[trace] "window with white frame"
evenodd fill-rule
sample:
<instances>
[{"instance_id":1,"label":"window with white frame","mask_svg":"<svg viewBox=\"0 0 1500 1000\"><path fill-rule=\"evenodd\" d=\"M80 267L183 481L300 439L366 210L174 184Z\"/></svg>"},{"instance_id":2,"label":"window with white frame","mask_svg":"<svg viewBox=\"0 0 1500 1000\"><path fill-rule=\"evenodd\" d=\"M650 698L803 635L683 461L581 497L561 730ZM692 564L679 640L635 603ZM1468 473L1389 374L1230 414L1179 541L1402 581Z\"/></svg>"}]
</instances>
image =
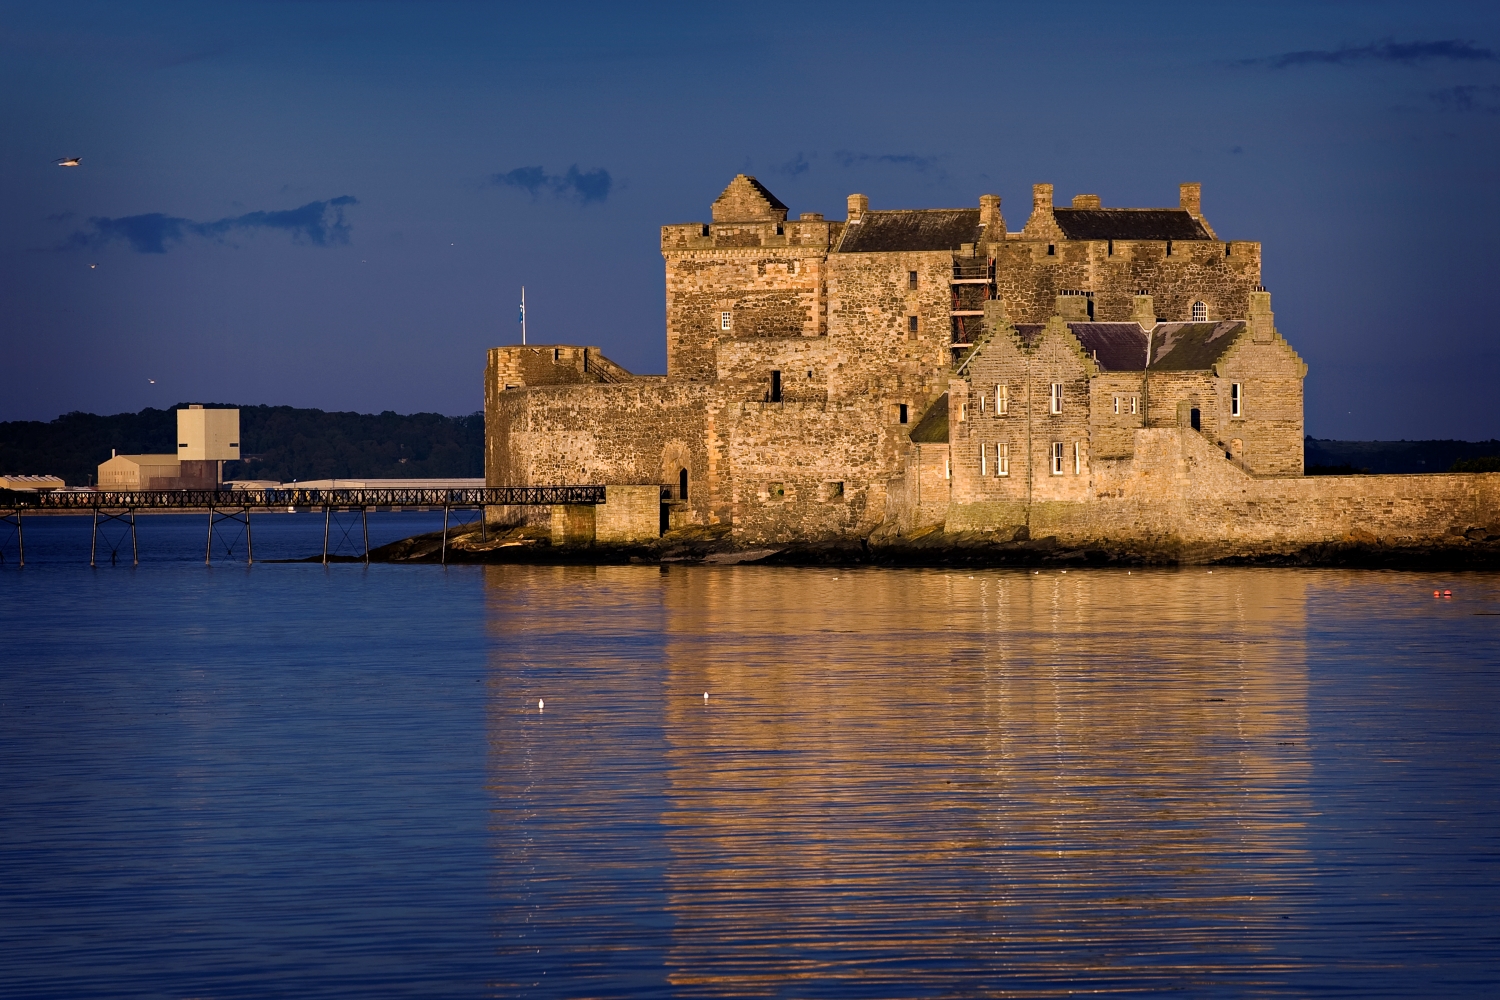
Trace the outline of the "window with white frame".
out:
<instances>
[{"instance_id":1,"label":"window with white frame","mask_svg":"<svg viewBox=\"0 0 1500 1000\"><path fill-rule=\"evenodd\" d=\"M987 475L987 452L988 446L982 442L979 446L979 469L981 477Z\"/></svg>"},{"instance_id":2,"label":"window with white frame","mask_svg":"<svg viewBox=\"0 0 1500 1000\"><path fill-rule=\"evenodd\" d=\"M952 476L951 469L951 458L945 458L945 479L951 480Z\"/></svg>"},{"instance_id":3,"label":"window with white frame","mask_svg":"<svg viewBox=\"0 0 1500 1000\"><path fill-rule=\"evenodd\" d=\"M1243 396L1242 383L1231 383L1230 404L1231 416L1237 418L1242 416L1242 408Z\"/></svg>"},{"instance_id":4,"label":"window with white frame","mask_svg":"<svg viewBox=\"0 0 1500 1000\"><path fill-rule=\"evenodd\" d=\"M1205 303L1200 300L1193 303L1191 310L1192 320L1195 322L1203 322L1207 320L1207 307Z\"/></svg>"},{"instance_id":5,"label":"window with white frame","mask_svg":"<svg viewBox=\"0 0 1500 1000\"><path fill-rule=\"evenodd\" d=\"M996 476L1009 476L1009 467L1008 444L998 444L996 454Z\"/></svg>"},{"instance_id":6,"label":"window with white frame","mask_svg":"<svg viewBox=\"0 0 1500 1000\"><path fill-rule=\"evenodd\" d=\"M1113 396L1113 413L1117 415L1120 413L1120 396Z\"/></svg>"},{"instance_id":7,"label":"window with white frame","mask_svg":"<svg viewBox=\"0 0 1500 1000\"><path fill-rule=\"evenodd\" d=\"M1009 398L1008 385L997 385L996 390L996 411L997 415L1002 416L1008 415Z\"/></svg>"},{"instance_id":8,"label":"window with white frame","mask_svg":"<svg viewBox=\"0 0 1500 1000\"><path fill-rule=\"evenodd\" d=\"M1051 473L1054 475L1063 475L1064 451L1064 442L1053 442L1051 450Z\"/></svg>"},{"instance_id":9,"label":"window with white frame","mask_svg":"<svg viewBox=\"0 0 1500 1000\"><path fill-rule=\"evenodd\" d=\"M1138 396L1130 396L1129 410L1130 414L1134 415L1138 413Z\"/></svg>"},{"instance_id":10,"label":"window with white frame","mask_svg":"<svg viewBox=\"0 0 1500 1000\"><path fill-rule=\"evenodd\" d=\"M967 403L960 403L959 413L958 418L960 423L966 421L967 407Z\"/></svg>"},{"instance_id":11,"label":"window with white frame","mask_svg":"<svg viewBox=\"0 0 1500 1000\"><path fill-rule=\"evenodd\" d=\"M1052 383L1050 389L1050 412L1053 414L1061 414L1063 401L1063 383Z\"/></svg>"},{"instance_id":12,"label":"window with white frame","mask_svg":"<svg viewBox=\"0 0 1500 1000\"><path fill-rule=\"evenodd\" d=\"M979 411L982 415L985 411L986 405L986 396L981 393L978 398L979 406Z\"/></svg>"},{"instance_id":13,"label":"window with white frame","mask_svg":"<svg viewBox=\"0 0 1500 1000\"><path fill-rule=\"evenodd\" d=\"M720 318L721 326L721 330L727 331L731 329L731 312L727 311L723 311Z\"/></svg>"},{"instance_id":14,"label":"window with white frame","mask_svg":"<svg viewBox=\"0 0 1500 1000\"><path fill-rule=\"evenodd\" d=\"M1081 444L1075 441L1073 445L1073 453L1074 475L1081 475Z\"/></svg>"}]
</instances>

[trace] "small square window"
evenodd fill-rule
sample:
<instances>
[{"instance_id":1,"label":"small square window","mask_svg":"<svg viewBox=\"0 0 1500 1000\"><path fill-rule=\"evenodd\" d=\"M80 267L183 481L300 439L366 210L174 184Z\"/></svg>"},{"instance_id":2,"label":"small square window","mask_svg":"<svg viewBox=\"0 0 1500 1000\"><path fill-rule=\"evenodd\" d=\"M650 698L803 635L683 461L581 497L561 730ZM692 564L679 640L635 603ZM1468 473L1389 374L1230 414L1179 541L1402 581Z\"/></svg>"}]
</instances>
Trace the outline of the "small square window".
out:
<instances>
[{"instance_id":1,"label":"small square window","mask_svg":"<svg viewBox=\"0 0 1500 1000\"><path fill-rule=\"evenodd\" d=\"M731 321L732 313L725 311L721 313L720 321L721 319L721 330L727 331L731 329Z\"/></svg>"},{"instance_id":2,"label":"small square window","mask_svg":"<svg viewBox=\"0 0 1500 1000\"><path fill-rule=\"evenodd\" d=\"M915 290L918 286L918 272L914 270L908 272L908 289Z\"/></svg>"}]
</instances>

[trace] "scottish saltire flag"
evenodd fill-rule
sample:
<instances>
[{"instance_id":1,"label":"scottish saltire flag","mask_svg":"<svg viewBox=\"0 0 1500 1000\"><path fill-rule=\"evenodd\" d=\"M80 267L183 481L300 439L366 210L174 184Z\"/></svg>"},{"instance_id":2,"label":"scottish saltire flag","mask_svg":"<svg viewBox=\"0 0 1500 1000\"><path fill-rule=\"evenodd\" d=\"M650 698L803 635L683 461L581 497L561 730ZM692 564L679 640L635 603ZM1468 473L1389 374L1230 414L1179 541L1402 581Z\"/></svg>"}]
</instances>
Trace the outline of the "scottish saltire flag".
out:
<instances>
[{"instance_id":1,"label":"scottish saltire flag","mask_svg":"<svg viewBox=\"0 0 1500 1000\"><path fill-rule=\"evenodd\" d=\"M523 302L520 306L520 311L518 317L518 322L524 323L525 319L525 307Z\"/></svg>"}]
</instances>

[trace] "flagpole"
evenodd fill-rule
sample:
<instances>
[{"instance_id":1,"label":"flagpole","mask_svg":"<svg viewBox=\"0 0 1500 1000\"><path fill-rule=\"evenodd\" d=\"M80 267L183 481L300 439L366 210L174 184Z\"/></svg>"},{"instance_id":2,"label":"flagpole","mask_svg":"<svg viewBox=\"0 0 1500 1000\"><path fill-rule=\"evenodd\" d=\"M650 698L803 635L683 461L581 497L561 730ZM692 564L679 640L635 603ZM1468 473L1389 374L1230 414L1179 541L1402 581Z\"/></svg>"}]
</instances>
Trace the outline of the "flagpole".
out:
<instances>
[{"instance_id":1,"label":"flagpole","mask_svg":"<svg viewBox=\"0 0 1500 1000\"><path fill-rule=\"evenodd\" d=\"M527 344L526 333L525 298L523 285L521 292L521 316L523 339L523 346Z\"/></svg>"}]
</instances>

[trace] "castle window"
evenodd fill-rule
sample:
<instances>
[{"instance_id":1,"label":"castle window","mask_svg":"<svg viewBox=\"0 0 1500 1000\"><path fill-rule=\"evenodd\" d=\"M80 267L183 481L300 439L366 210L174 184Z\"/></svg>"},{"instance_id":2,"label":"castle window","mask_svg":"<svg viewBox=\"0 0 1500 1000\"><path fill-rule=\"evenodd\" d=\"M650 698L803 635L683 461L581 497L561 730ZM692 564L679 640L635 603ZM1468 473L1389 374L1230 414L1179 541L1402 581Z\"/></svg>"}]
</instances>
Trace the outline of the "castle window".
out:
<instances>
[{"instance_id":1,"label":"castle window","mask_svg":"<svg viewBox=\"0 0 1500 1000\"><path fill-rule=\"evenodd\" d=\"M1227 243L1225 245L1225 257L1231 256L1231 244Z\"/></svg>"},{"instance_id":2,"label":"castle window","mask_svg":"<svg viewBox=\"0 0 1500 1000\"><path fill-rule=\"evenodd\" d=\"M1075 441L1073 445L1073 454L1074 474L1077 475L1081 474L1081 447L1080 443Z\"/></svg>"},{"instance_id":3,"label":"castle window","mask_svg":"<svg viewBox=\"0 0 1500 1000\"><path fill-rule=\"evenodd\" d=\"M771 386L769 396L769 402L778 403L782 401L782 396L781 373L778 369L771 372Z\"/></svg>"},{"instance_id":4,"label":"castle window","mask_svg":"<svg viewBox=\"0 0 1500 1000\"><path fill-rule=\"evenodd\" d=\"M1009 467L1008 444L997 444L996 461L996 477L1009 476Z\"/></svg>"},{"instance_id":5,"label":"castle window","mask_svg":"<svg viewBox=\"0 0 1500 1000\"><path fill-rule=\"evenodd\" d=\"M908 280L907 287L911 290L916 290L918 286L918 272L914 270L908 272Z\"/></svg>"},{"instance_id":6,"label":"castle window","mask_svg":"<svg viewBox=\"0 0 1500 1000\"><path fill-rule=\"evenodd\" d=\"M1113 256L1114 252L1113 241L1111 238L1108 242L1107 251L1107 255Z\"/></svg>"},{"instance_id":7,"label":"castle window","mask_svg":"<svg viewBox=\"0 0 1500 1000\"><path fill-rule=\"evenodd\" d=\"M700 235L703 237L708 237L710 234L710 226L704 223L701 227L701 231Z\"/></svg>"},{"instance_id":8,"label":"castle window","mask_svg":"<svg viewBox=\"0 0 1500 1000\"><path fill-rule=\"evenodd\" d=\"M784 235L784 229L782 225L778 224L775 228L775 235L780 236Z\"/></svg>"},{"instance_id":9,"label":"castle window","mask_svg":"<svg viewBox=\"0 0 1500 1000\"><path fill-rule=\"evenodd\" d=\"M918 331L918 318L915 314L908 317L908 335L914 337Z\"/></svg>"},{"instance_id":10,"label":"castle window","mask_svg":"<svg viewBox=\"0 0 1500 1000\"><path fill-rule=\"evenodd\" d=\"M908 423L909 415L908 404L902 403L898 405L898 417L899 423L904 424Z\"/></svg>"},{"instance_id":11,"label":"castle window","mask_svg":"<svg viewBox=\"0 0 1500 1000\"><path fill-rule=\"evenodd\" d=\"M807 379L812 380L814 376L813 371L809 370L807 373Z\"/></svg>"},{"instance_id":12,"label":"castle window","mask_svg":"<svg viewBox=\"0 0 1500 1000\"><path fill-rule=\"evenodd\" d=\"M1061 442L1053 442L1051 448L1051 474L1056 475L1063 475L1064 450L1064 444Z\"/></svg>"},{"instance_id":13,"label":"castle window","mask_svg":"<svg viewBox=\"0 0 1500 1000\"><path fill-rule=\"evenodd\" d=\"M959 414L959 422L963 422L966 420L967 410L967 403L960 403Z\"/></svg>"},{"instance_id":14,"label":"castle window","mask_svg":"<svg viewBox=\"0 0 1500 1000\"><path fill-rule=\"evenodd\" d=\"M678 499L684 501L688 500L688 487L689 483L687 470L682 468L679 472L679 488Z\"/></svg>"},{"instance_id":15,"label":"castle window","mask_svg":"<svg viewBox=\"0 0 1500 1000\"><path fill-rule=\"evenodd\" d=\"M986 403L986 398L984 394L980 394L978 398L979 404L979 409L982 415L985 411Z\"/></svg>"},{"instance_id":16,"label":"castle window","mask_svg":"<svg viewBox=\"0 0 1500 1000\"><path fill-rule=\"evenodd\" d=\"M1172 254L1173 246L1173 240L1167 240L1166 245L1165 253L1169 258Z\"/></svg>"},{"instance_id":17,"label":"castle window","mask_svg":"<svg viewBox=\"0 0 1500 1000\"><path fill-rule=\"evenodd\" d=\"M560 348L553 348L553 359L554 363L558 363L560 360Z\"/></svg>"},{"instance_id":18,"label":"castle window","mask_svg":"<svg viewBox=\"0 0 1500 1000\"><path fill-rule=\"evenodd\" d=\"M1138 410L1138 396L1130 396L1130 407L1129 412L1133 415L1137 414Z\"/></svg>"},{"instance_id":19,"label":"castle window","mask_svg":"<svg viewBox=\"0 0 1500 1000\"><path fill-rule=\"evenodd\" d=\"M1008 415L1008 406L1009 402L1007 385L997 385L996 390L996 411L997 415L1002 416Z\"/></svg>"},{"instance_id":20,"label":"castle window","mask_svg":"<svg viewBox=\"0 0 1500 1000\"><path fill-rule=\"evenodd\" d=\"M1242 384L1237 382L1231 384L1230 402L1231 416L1237 418L1242 416Z\"/></svg>"},{"instance_id":21,"label":"castle window","mask_svg":"<svg viewBox=\"0 0 1500 1000\"><path fill-rule=\"evenodd\" d=\"M731 319L732 313L725 311L721 313L721 330L727 331L731 329Z\"/></svg>"},{"instance_id":22,"label":"castle window","mask_svg":"<svg viewBox=\"0 0 1500 1000\"><path fill-rule=\"evenodd\" d=\"M1113 399L1113 413L1117 415L1120 413L1120 398L1116 395Z\"/></svg>"},{"instance_id":23,"label":"castle window","mask_svg":"<svg viewBox=\"0 0 1500 1000\"><path fill-rule=\"evenodd\" d=\"M1055 255L1055 244L1049 244L1047 250L1047 255L1051 256Z\"/></svg>"},{"instance_id":24,"label":"castle window","mask_svg":"<svg viewBox=\"0 0 1500 1000\"><path fill-rule=\"evenodd\" d=\"M1061 414L1063 403L1063 383L1052 383L1050 387L1050 412L1053 414Z\"/></svg>"},{"instance_id":25,"label":"castle window","mask_svg":"<svg viewBox=\"0 0 1500 1000\"><path fill-rule=\"evenodd\" d=\"M1203 322L1207 320L1207 307L1205 303L1200 300L1193 303L1191 310L1192 320L1195 322Z\"/></svg>"},{"instance_id":26,"label":"castle window","mask_svg":"<svg viewBox=\"0 0 1500 1000\"><path fill-rule=\"evenodd\" d=\"M982 442L979 446L979 471L981 476L987 475L987 446Z\"/></svg>"},{"instance_id":27,"label":"castle window","mask_svg":"<svg viewBox=\"0 0 1500 1000\"><path fill-rule=\"evenodd\" d=\"M945 458L945 479L951 480L952 476L951 469L951 458Z\"/></svg>"}]
</instances>

